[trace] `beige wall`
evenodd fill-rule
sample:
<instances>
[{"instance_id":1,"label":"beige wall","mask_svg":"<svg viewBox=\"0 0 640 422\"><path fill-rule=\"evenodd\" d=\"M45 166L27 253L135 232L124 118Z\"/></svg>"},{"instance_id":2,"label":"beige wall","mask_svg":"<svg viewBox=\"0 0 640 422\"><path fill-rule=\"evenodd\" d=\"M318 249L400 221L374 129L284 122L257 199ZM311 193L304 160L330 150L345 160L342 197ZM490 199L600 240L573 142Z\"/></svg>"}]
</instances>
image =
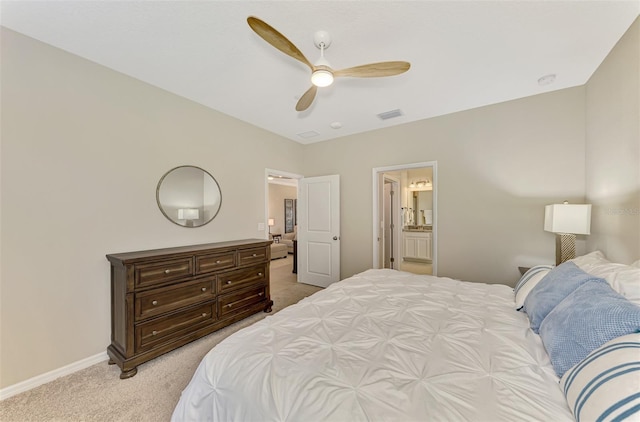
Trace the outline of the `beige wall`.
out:
<instances>
[{"instance_id":1,"label":"beige wall","mask_svg":"<svg viewBox=\"0 0 640 422\"><path fill-rule=\"evenodd\" d=\"M554 261L554 235L542 231L543 205L558 201L583 202L585 194L585 155L587 164L586 192L595 205L594 235L589 238L590 248L601 245L610 256L622 256L621 249L629 245L631 255L639 256L629 228L639 228L637 215L601 216L602 207L638 207L638 95L637 23L586 86L554 92L307 146L300 145L92 63L7 30L2 30L1 222L0 309L0 389L104 351L109 341L109 269L104 254L109 253L250 237L265 237L256 225L264 220L264 171L267 167L304 175L341 174L342 272L343 278L372 266L372 168L434 160L438 162L439 274L463 279L512 284L518 279L517 266ZM194 164L210 171L219 182L223 193L222 210L213 222L199 229L185 229L166 221L155 204L156 181L169 169L180 164ZM630 235L618 245L612 237ZM615 155L617 147L627 152Z\"/></svg>"},{"instance_id":2,"label":"beige wall","mask_svg":"<svg viewBox=\"0 0 640 422\"><path fill-rule=\"evenodd\" d=\"M614 261L628 263L640 258L640 18L634 23L590 79L586 89L586 114L587 120L586 143L586 200L592 204L592 233L588 238L589 249L601 249Z\"/></svg>"},{"instance_id":3,"label":"beige wall","mask_svg":"<svg viewBox=\"0 0 640 422\"><path fill-rule=\"evenodd\" d=\"M271 232L274 233L285 234L285 222L284 199L297 199L297 187L293 186L287 186L273 183L269 183L269 218L274 218L275 222L275 226L271 228Z\"/></svg>"},{"instance_id":4,"label":"beige wall","mask_svg":"<svg viewBox=\"0 0 640 422\"><path fill-rule=\"evenodd\" d=\"M109 267L104 254L244 238L264 238L266 231L257 231L258 223L264 222L265 197L264 168L276 168L299 173L303 146L143 83L5 29L2 30L2 75L1 240L0 387L4 387L105 351L110 341ZM170 168L187 163L207 169L219 182L222 192L222 207L217 217L208 225L193 229L182 228L166 220L156 205L155 193L158 180Z\"/></svg>"},{"instance_id":5,"label":"beige wall","mask_svg":"<svg viewBox=\"0 0 640 422\"><path fill-rule=\"evenodd\" d=\"M346 277L372 266L372 168L428 161L438 161L438 275L483 282L514 284L519 277L517 266L554 261L554 235L543 231L544 205L566 199L572 202L581 202L584 198L584 88L580 87L536 96L310 145L304 151L305 175L341 174L341 233L342 237L341 276Z\"/></svg>"}]
</instances>

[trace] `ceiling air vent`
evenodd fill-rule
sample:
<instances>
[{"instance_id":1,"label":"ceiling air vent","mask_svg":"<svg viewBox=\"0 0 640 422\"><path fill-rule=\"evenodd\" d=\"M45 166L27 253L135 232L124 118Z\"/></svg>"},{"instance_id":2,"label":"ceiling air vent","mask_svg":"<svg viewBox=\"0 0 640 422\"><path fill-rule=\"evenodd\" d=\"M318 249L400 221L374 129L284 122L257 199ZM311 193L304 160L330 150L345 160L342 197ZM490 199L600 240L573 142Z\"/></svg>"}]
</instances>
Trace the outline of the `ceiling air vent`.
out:
<instances>
[{"instance_id":1,"label":"ceiling air vent","mask_svg":"<svg viewBox=\"0 0 640 422\"><path fill-rule=\"evenodd\" d=\"M398 117L403 115L403 114L400 109L397 109L393 110L377 114L378 117L382 120L386 120Z\"/></svg>"},{"instance_id":2,"label":"ceiling air vent","mask_svg":"<svg viewBox=\"0 0 640 422\"><path fill-rule=\"evenodd\" d=\"M319 135L319 133L315 131L306 131L308 132L298 133L297 136L298 136L305 139L308 139Z\"/></svg>"}]
</instances>

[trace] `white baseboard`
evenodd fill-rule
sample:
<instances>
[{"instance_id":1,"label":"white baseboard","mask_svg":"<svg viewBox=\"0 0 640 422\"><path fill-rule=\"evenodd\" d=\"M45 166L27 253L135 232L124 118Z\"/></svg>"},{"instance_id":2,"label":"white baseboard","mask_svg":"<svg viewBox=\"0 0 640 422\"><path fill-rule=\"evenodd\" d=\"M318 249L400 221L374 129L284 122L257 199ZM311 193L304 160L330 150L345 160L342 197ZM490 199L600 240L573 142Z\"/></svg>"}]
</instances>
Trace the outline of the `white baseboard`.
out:
<instances>
[{"instance_id":1,"label":"white baseboard","mask_svg":"<svg viewBox=\"0 0 640 422\"><path fill-rule=\"evenodd\" d=\"M65 376L106 360L108 359L107 351L89 357L54 370L29 379L2 389L0 389L0 400L3 400L41 385L52 381L60 377Z\"/></svg>"}]
</instances>

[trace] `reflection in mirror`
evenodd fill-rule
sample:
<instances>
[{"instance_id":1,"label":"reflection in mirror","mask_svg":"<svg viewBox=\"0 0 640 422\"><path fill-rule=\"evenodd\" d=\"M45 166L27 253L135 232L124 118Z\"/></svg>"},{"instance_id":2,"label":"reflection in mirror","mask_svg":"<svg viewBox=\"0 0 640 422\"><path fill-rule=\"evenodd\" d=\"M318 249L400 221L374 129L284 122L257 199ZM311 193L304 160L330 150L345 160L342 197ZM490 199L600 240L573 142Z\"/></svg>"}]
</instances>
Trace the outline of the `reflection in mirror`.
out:
<instances>
[{"instance_id":1,"label":"reflection in mirror","mask_svg":"<svg viewBox=\"0 0 640 422\"><path fill-rule=\"evenodd\" d=\"M211 174L198 167L185 165L174 168L165 174L158 183L156 194L157 203L161 211L169 220L178 225L186 227L197 227L205 225L215 218L221 206L221 191L217 182Z\"/></svg>"},{"instance_id":2,"label":"reflection in mirror","mask_svg":"<svg viewBox=\"0 0 640 422\"><path fill-rule=\"evenodd\" d=\"M411 191L413 202L414 224L419 225L432 225L433 219L433 193L430 189L429 191Z\"/></svg>"}]
</instances>

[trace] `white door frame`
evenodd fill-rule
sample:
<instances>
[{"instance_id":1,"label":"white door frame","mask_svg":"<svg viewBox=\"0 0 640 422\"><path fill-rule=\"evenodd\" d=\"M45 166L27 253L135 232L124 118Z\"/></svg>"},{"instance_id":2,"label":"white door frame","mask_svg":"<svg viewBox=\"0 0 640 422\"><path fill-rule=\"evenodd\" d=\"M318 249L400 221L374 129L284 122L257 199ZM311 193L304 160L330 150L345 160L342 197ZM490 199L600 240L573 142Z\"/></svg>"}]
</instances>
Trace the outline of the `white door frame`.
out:
<instances>
[{"instance_id":1,"label":"white door frame","mask_svg":"<svg viewBox=\"0 0 640 422\"><path fill-rule=\"evenodd\" d=\"M373 236L372 240L373 256L373 268L380 268L379 251L379 242L377 239L382 238L380 231L380 214L379 207L380 195L379 193L381 188L380 184L382 173L388 172L414 169L418 168L431 167L433 171L433 178L432 182L433 188L433 216L432 245L433 249L432 262L432 272L435 277L437 275L438 251L437 243L438 235L438 229L437 194L438 190L437 161L424 162L396 165L395 166L377 167L372 169L373 189ZM398 208L397 213L401 212Z\"/></svg>"}]
</instances>

